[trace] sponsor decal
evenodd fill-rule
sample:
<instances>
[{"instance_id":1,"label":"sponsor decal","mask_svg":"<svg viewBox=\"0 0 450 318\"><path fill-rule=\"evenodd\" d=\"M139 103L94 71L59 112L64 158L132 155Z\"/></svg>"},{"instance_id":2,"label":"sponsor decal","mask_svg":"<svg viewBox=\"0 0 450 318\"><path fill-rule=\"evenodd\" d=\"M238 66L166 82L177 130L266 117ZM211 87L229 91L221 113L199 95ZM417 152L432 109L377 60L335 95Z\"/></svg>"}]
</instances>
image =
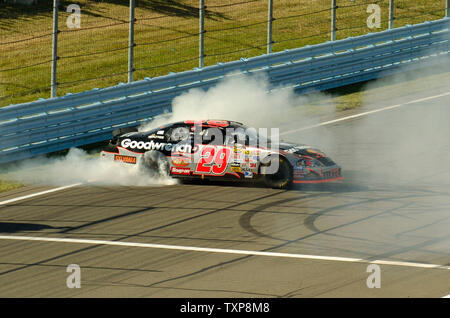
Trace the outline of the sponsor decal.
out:
<instances>
[{"instance_id":1,"label":"sponsor decal","mask_svg":"<svg viewBox=\"0 0 450 318\"><path fill-rule=\"evenodd\" d=\"M236 172L241 172L241 167L237 166L231 166L230 169L231 171Z\"/></svg>"},{"instance_id":2,"label":"sponsor decal","mask_svg":"<svg viewBox=\"0 0 450 318\"><path fill-rule=\"evenodd\" d=\"M164 139L164 136L160 135L152 134L147 137L150 139Z\"/></svg>"},{"instance_id":3,"label":"sponsor decal","mask_svg":"<svg viewBox=\"0 0 450 318\"><path fill-rule=\"evenodd\" d=\"M244 148L243 150L242 145L236 144L235 144L233 148L233 152L237 153L241 153L244 152Z\"/></svg>"},{"instance_id":4,"label":"sponsor decal","mask_svg":"<svg viewBox=\"0 0 450 318\"><path fill-rule=\"evenodd\" d=\"M325 171L323 174L324 177L327 178L339 177L340 176L340 172L339 168L334 168L336 169L333 169L329 171Z\"/></svg>"},{"instance_id":5,"label":"sponsor decal","mask_svg":"<svg viewBox=\"0 0 450 318\"><path fill-rule=\"evenodd\" d=\"M183 175L190 175L191 170L188 168L182 168L173 167L171 168L171 172L172 174Z\"/></svg>"},{"instance_id":6,"label":"sponsor decal","mask_svg":"<svg viewBox=\"0 0 450 318\"><path fill-rule=\"evenodd\" d=\"M158 130L156 134L159 135L163 135L164 134L164 130L159 130L159 132Z\"/></svg>"},{"instance_id":7,"label":"sponsor decal","mask_svg":"<svg viewBox=\"0 0 450 318\"><path fill-rule=\"evenodd\" d=\"M255 163L259 161L259 156L249 155L245 155L244 160L246 162L251 162Z\"/></svg>"},{"instance_id":8,"label":"sponsor decal","mask_svg":"<svg viewBox=\"0 0 450 318\"><path fill-rule=\"evenodd\" d=\"M121 141L121 146L125 148L135 149L156 150L161 150L177 152L191 152L192 146L188 144L178 144L174 145L170 143L161 142L157 142L153 140L148 142L142 141L137 141L127 138Z\"/></svg>"},{"instance_id":9,"label":"sponsor decal","mask_svg":"<svg viewBox=\"0 0 450 318\"><path fill-rule=\"evenodd\" d=\"M252 168L256 168L257 167L257 163L249 163L249 167Z\"/></svg>"},{"instance_id":10,"label":"sponsor decal","mask_svg":"<svg viewBox=\"0 0 450 318\"><path fill-rule=\"evenodd\" d=\"M244 177L247 178L253 178L253 172L249 171L245 171L244 173Z\"/></svg>"},{"instance_id":11,"label":"sponsor decal","mask_svg":"<svg viewBox=\"0 0 450 318\"><path fill-rule=\"evenodd\" d=\"M246 154L255 155L259 155L261 152L261 150L257 148L253 148L249 146L250 147L246 148L246 152L245 152Z\"/></svg>"},{"instance_id":12,"label":"sponsor decal","mask_svg":"<svg viewBox=\"0 0 450 318\"><path fill-rule=\"evenodd\" d=\"M136 164L136 157L130 156L119 155L115 155L114 157L114 161L121 161L125 163L134 164Z\"/></svg>"},{"instance_id":13,"label":"sponsor decal","mask_svg":"<svg viewBox=\"0 0 450 318\"><path fill-rule=\"evenodd\" d=\"M185 157L177 157L172 159L172 163L174 166L181 167L185 167L191 163L191 160L189 158Z\"/></svg>"},{"instance_id":14,"label":"sponsor decal","mask_svg":"<svg viewBox=\"0 0 450 318\"><path fill-rule=\"evenodd\" d=\"M255 163L259 161L259 156L245 156L245 162L250 162Z\"/></svg>"},{"instance_id":15,"label":"sponsor decal","mask_svg":"<svg viewBox=\"0 0 450 318\"><path fill-rule=\"evenodd\" d=\"M232 159L232 161L236 163L240 163L244 162L244 159L242 153L234 153Z\"/></svg>"}]
</instances>

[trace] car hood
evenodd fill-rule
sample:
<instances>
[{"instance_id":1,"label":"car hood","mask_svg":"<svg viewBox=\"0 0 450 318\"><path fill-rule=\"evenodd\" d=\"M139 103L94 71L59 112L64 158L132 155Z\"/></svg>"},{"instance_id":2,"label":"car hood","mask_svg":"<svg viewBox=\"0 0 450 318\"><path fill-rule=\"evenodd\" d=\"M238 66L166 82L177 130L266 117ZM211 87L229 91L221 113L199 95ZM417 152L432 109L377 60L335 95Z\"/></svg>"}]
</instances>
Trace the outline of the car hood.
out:
<instances>
[{"instance_id":1,"label":"car hood","mask_svg":"<svg viewBox=\"0 0 450 318\"><path fill-rule=\"evenodd\" d=\"M326 155L318 149L312 147L308 145L304 144L284 143L284 142L279 144L279 149L286 152L295 154L300 155L304 155L316 157L317 156L321 157L325 157Z\"/></svg>"},{"instance_id":2,"label":"car hood","mask_svg":"<svg viewBox=\"0 0 450 318\"><path fill-rule=\"evenodd\" d=\"M334 166L337 164L324 153L320 150L304 144L281 143L279 145L280 150L292 155L304 157L308 157L316 159L325 166Z\"/></svg>"}]
</instances>

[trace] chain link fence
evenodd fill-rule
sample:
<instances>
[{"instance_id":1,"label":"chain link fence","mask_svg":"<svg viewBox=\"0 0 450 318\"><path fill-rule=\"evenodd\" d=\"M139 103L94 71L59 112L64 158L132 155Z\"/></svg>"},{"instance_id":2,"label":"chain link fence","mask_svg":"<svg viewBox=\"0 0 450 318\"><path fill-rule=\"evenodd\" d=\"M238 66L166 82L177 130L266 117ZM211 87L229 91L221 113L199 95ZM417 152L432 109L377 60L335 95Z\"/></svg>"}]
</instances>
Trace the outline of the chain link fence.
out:
<instances>
[{"instance_id":1,"label":"chain link fence","mask_svg":"<svg viewBox=\"0 0 450 318\"><path fill-rule=\"evenodd\" d=\"M139 80L192 69L264 54L385 30L389 28L439 19L449 14L449 0L230 0L37 0L31 5L20 4L21 0L0 0L0 106L73 93L95 88L101 88L132 80Z\"/></svg>"}]
</instances>

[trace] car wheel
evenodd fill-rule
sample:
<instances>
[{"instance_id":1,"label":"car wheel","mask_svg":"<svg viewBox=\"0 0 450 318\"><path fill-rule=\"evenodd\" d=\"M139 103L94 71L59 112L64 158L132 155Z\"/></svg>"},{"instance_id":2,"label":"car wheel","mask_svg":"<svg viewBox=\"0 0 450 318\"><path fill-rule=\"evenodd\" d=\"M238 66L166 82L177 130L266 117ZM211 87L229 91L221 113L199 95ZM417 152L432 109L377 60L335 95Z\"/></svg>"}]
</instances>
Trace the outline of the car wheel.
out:
<instances>
[{"instance_id":1,"label":"car wheel","mask_svg":"<svg viewBox=\"0 0 450 318\"><path fill-rule=\"evenodd\" d=\"M278 157L278 164L279 162L278 168L276 172L270 171L270 165L265 165L261 166L261 173L264 177L264 181L266 186L277 189L285 189L289 188L292 184L293 178L293 173L292 168L288 161L282 157ZM275 158L270 160L276 160Z\"/></svg>"},{"instance_id":2,"label":"car wheel","mask_svg":"<svg viewBox=\"0 0 450 318\"><path fill-rule=\"evenodd\" d=\"M169 168L169 163L165 155L158 151L152 150L144 153L143 160L143 164L144 168L159 176L165 177L169 176L170 172L169 173L170 166Z\"/></svg>"}]
</instances>

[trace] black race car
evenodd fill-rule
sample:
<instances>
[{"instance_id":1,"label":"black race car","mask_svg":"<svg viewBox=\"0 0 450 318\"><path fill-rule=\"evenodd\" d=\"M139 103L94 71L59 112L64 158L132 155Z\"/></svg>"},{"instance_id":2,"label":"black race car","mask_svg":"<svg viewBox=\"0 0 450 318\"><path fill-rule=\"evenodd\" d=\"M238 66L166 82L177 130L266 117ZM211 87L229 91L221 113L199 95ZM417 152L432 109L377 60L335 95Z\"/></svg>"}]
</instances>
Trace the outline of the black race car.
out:
<instances>
[{"instance_id":1,"label":"black race car","mask_svg":"<svg viewBox=\"0 0 450 318\"><path fill-rule=\"evenodd\" d=\"M287 188L293 183L320 183L341 180L341 168L322 152L307 145L280 143L276 143L238 122L225 120L188 120L190 121L177 122L147 131L140 131L136 128L122 128L114 131L113 136L108 145L101 153L101 157L107 159L129 164L141 164L160 173L180 178L223 179L240 181L257 180L263 180L267 186L274 188Z\"/></svg>"}]
</instances>

